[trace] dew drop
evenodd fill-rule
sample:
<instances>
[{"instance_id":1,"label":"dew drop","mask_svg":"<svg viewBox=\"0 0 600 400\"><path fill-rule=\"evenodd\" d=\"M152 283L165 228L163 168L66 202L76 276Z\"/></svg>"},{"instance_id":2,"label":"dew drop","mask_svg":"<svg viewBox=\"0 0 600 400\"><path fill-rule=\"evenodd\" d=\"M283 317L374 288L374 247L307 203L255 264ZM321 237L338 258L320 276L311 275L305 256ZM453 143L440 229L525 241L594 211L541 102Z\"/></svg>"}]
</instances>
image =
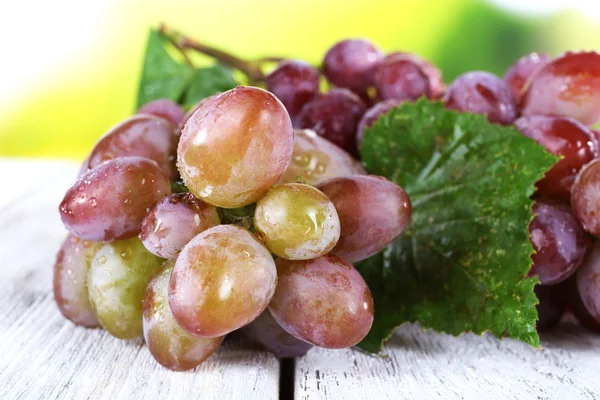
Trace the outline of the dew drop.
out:
<instances>
[{"instance_id":1,"label":"dew drop","mask_svg":"<svg viewBox=\"0 0 600 400\"><path fill-rule=\"evenodd\" d=\"M94 197L90 197L88 200L88 204L93 207L96 207L98 203L96 198Z\"/></svg>"},{"instance_id":2,"label":"dew drop","mask_svg":"<svg viewBox=\"0 0 600 400\"><path fill-rule=\"evenodd\" d=\"M98 260L99 263L101 264L105 264L106 262L106 258L105 256L101 256Z\"/></svg>"}]
</instances>

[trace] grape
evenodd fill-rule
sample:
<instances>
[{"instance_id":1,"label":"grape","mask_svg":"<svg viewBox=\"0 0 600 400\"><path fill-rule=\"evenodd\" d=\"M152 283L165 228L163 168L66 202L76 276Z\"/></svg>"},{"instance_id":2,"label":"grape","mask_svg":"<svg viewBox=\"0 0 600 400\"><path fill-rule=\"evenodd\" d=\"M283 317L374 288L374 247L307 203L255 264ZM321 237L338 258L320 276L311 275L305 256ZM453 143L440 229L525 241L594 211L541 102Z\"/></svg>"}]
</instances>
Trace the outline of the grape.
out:
<instances>
[{"instance_id":1,"label":"grape","mask_svg":"<svg viewBox=\"0 0 600 400\"><path fill-rule=\"evenodd\" d=\"M178 165L183 181L193 194L209 204L225 208L235 208L244 206L256 201L277 182L290 163L293 149L293 131L290 118L282 103L272 94L259 88L239 86L205 102L190 118L184 125L178 149Z\"/></svg>"},{"instance_id":2,"label":"grape","mask_svg":"<svg viewBox=\"0 0 600 400\"><path fill-rule=\"evenodd\" d=\"M301 179L310 184L315 185L326 180L337 177L355 175L365 175L366 171L358 161L353 158L346 152L334 144L318 135L313 130L294 130L294 148L291 163L280 179L278 183L290 183L295 181Z\"/></svg>"},{"instance_id":3,"label":"grape","mask_svg":"<svg viewBox=\"0 0 600 400\"><path fill-rule=\"evenodd\" d=\"M257 203L254 218L254 225L260 237L270 251L280 257L295 260L303 260L315 258L327 253L335 246L340 236L340 222L335 207L327 197L317 189L309 185L297 183L287 183L273 188L261 199Z\"/></svg>"},{"instance_id":4,"label":"grape","mask_svg":"<svg viewBox=\"0 0 600 400\"><path fill-rule=\"evenodd\" d=\"M251 323L241 329L245 336L263 347L268 351L280 358L286 358L299 357L307 353L309 349L313 346L292 336L279 326L267 309L260 316Z\"/></svg>"},{"instance_id":5,"label":"grape","mask_svg":"<svg viewBox=\"0 0 600 400\"><path fill-rule=\"evenodd\" d=\"M183 247L199 233L213 226L219 225L220 221L217 210L214 206L204 203L188 192L172 194L164 198L154 206L142 224L140 238L148 250L157 256L168 259L175 259Z\"/></svg>"},{"instance_id":6,"label":"grape","mask_svg":"<svg viewBox=\"0 0 600 400\"><path fill-rule=\"evenodd\" d=\"M357 133L357 144L359 147L364 135L364 132L367 127L371 127L382 115L388 113L392 109L399 106L403 102L395 99L390 99L378 103L366 111L359 123Z\"/></svg>"},{"instance_id":7,"label":"grape","mask_svg":"<svg viewBox=\"0 0 600 400\"><path fill-rule=\"evenodd\" d=\"M512 124L517 117L517 109L509 87L499 78L491 73L480 71L474 71L459 76L449 87L444 97L444 101L447 108L462 112L468 112L478 114L484 114L490 122L506 125Z\"/></svg>"},{"instance_id":8,"label":"grape","mask_svg":"<svg viewBox=\"0 0 600 400\"><path fill-rule=\"evenodd\" d=\"M376 66L374 74L374 84L379 98L383 100L393 99L402 101L407 100L412 101L416 100L420 97L431 97L431 91L428 77L422 69L420 64L413 58L397 53L386 57L383 61Z\"/></svg>"},{"instance_id":9,"label":"grape","mask_svg":"<svg viewBox=\"0 0 600 400\"><path fill-rule=\"evenodd\" d=\"M320 347L337 349L351 347L360 342L369 332L373 322L373 301L370 290L362 277L354 267L337 256L324 256L312 260L292 261L280 258L276 261L279 280L275 294L269 306L269 311L280 326L295 337Z\"/></svg>"},{"instance_id":10,"label":"grape","mask_svg":"<svg viewBox=\"0 0 600 400\"><path fill-rule=\"evenodd\" d=\"M140 157L120 157L106 162L83 175L67 192L59 208L63 224L72 233L86 240L99 241L106 241L123 239L135 236L140 232L142 222L151 207L162 198L170 193L170 182L163 170L153 161Z\"/></svg>"},{"instance_id":11,"label":"grape","mask_svg":"<svg viewBox=\"0 0 600 400\"><path fill-rule=\"evenodd\" d=\"M423 72L425 73L429 80L430 94L430 98L435 99L441 98L444 94L446 90L445 84L443 80L441 71L433 63L418 56L413 54L403 53L391 53L394 54L402 54L406 57L409 57L419 64Z\"/></svg>"},{"instance_id":12,"label":"grape","mask_svg":"<svg viewBox=\"0 0 600 400\"><path fill-rule=\"evenodd\" d=\"M95 146L88 158L85 170L93 169L108 160L126 156L139 156L154 160L173 180L179 176L175 165L176 157L177 139L175 126L164 119L151 115L136 115L115 126L104 135Z\"/></svg>"},{"instance_id":13,"label":"grape","mask_svg":"<svg viewBox=\"0 0 600 400\"><path fill-rule=\"evenodd\" d=\"M318 70L309 64L302 61L294 60L288 60L279 64L275 70L266 77L266 83L267 89L278 97L287 109L291 116L296 116L301 110L304 104L317 94L319 93L320 83L320 75Z\"/></svg>"},{"instance_id":14,"label":"grape","mask_svg":"<svg viewBox=\"0 0 600 400\"><path fill-rule=\"evenodd\" d=\"M149 114L157 116L165 119L172 123L174 126L178 126L182 121L186 112L178 104L173 101L169 99L159 99L150 102L142 106L137 112L139 114Z\"/></svg>"},{"instance_id":15,"label":"grape","mask_svg":"<svg viewBox=\"0 0 600 400\"><path fill-rule=\"evenodd\" d=\"M571 117L589 126L600 120L600 54L593 52L587 52L573 53L569 52L549 62L536 73L528 83L521 101L521 107L522 115L536 115L541 114Z\"/></svg>"},{"instance_id":16,"label":"grape","mask_svg":"<svg viewBox=\"0 0 600 400\"><path fill-rule=\"evenodd\" d=\"M538 195L547 196L569 201L571 189L574 180L577 173L583 166L594 158L596 150L592 134L584 125L570 118L545 116L520 117L515 123L515 127L524 135L533 139L552 153L562 157L546 174L544 178L536 183Z\"/></svg>"},{"instance_id":17,"label":"grape","mask_svg":"<svg viewBox=\"0 0 600 400\"><path fill-rule=\"evenodd\" d=\"M271 254L256 238L245 229L232 225L220 225L202 232L186 245L176 261L169 287L169 302L175 319L182 328L194 335L207 338L222 336L250 323L264 311L272 297L277 283L277 271Z\"/></svg>"},{"instance_id":18,"label":"grape","mask_svg":"<svg viewBox=\"0 0 600 400\"><path fill-rule=\"evenodd\" d=\"M600 333L600 242L596 242L583 263L576 273L575 278L572 282L570 302L572 311L583 325L592 330Z\"/></svg>"},{"instance_id":19,"label":"grape","mask_svg":"<svg viewBox=\"0 0 600 400\"><path fill-rule=\"evenodd\" d=\"M329 49L324 58L323 63L323 73L330 82L336 86L344 87L359 93L364 93L372 83L373 77L373 70L383 57L383 53L373 44L366 40L362 39L348 39L339 42Z\"/></svg>"},{"instance_id":20,"label":"grape","mask_svg":"<svg viewBox=\"0 0 600 400\"><path fill-rule=\"evenodd\" d=\"M88 296L87 277L92 258L104 244L83 240L73 235L69 234L63 243L57 257L54 268L53 283L54 297L59 309L64 316L75 324L88 327L97 327L99 323L91 307Z\"/></svg>"},{"instance_id":21,"label":"grape","mask_svg":"<svg viewBox=\"0 0 600 400\"><path fill-rule=\"evenodd\" d=\"M534 52L522 57L514 64L509 68L504 76L504 81L510 89L513 97L517 103L519 103L523 93L523 89L530 78L541 68L550 61L550 57L546 54L539 54Z\"/></svg>"},{"instance_id":22,"label":"grape","mask_svg":"<svg viewBox=\"0 0 600 400\"><path fill-rule=\"evenodd\" d=\"M313 130L318 134L324 137L340 147L352 155L357 155L356 138L356 132L359 121L366 110L365 105L359 97L347 89L337 88L333 88L327 92L316 96L304 106L298 118L298 124L300 128Z\"/></svg>"},{"instance_id":23,"label":"grape","mask_svg":"<svg viewBox=\"0 0 600 400\"><path fill-rule=\"evenodd\" d=\"M548 286L540 285L536 285L534 290L537 297L538 297L539 303L536 307L538 314L538 319L536 325L537 331L548 331L558 323L565 311L569 296L569 281L565 281L560 284Z\"/></svg>"},{"instance_id":24,"label":"grape","mask_svg":"<svg viewBox=\"0 0 600 400\"><path fill-rule=\"evenodd\" d=\"M582 168L573 185L571 197L571 204L575 215L581 223L584 229L595 236L600 237L600 200L600 159L596 159L591 162Z\"/></svg>"},{"instance_id":25,"label":"grape","mask_svg":"<svg viewBox=\"0 0 600 400\"><path fill-rule=\"evenodd\" d=\"M532 256L533 264L528 276L538 275L541 283L545 285L555 284L564 280L571 276L583 261L589 243L589 239L579 222L573 214L568 205L553 200L537 200L533 206L533 212L535 216L529 227L532 242L535 252Z\"/></svg>"},{"instance_id":26,"label":"grape","mask_svg":"<svg viewBox=\"0 0 600 400\"><path fill-rule=\"evenodd\" d=\"M361 261L382 250L403 232L410 220L412 209L409 197L403 189L385 178L371 175L336 178L322 183L317 186L323 193L331 199L338 213L341 225L341 237L332 252L351 263Z\"/></svg>"},{"instance_id":27,"label":"grape","mask_svg":"<svg viewBox=\"0 0 600 400\"><path fill-rule=\"evenodd\" d=\"M191 335L180 327L175 320L168 302L168 289L169 281L175 261L169 260L164 263L162 267L154 276L148 285L143 302L143 330L145 341L151 354L162 366L175 371L182 371L192 369L199 365L214 353L223 341L224 336L209 339L201 338Z\"/></svg>"},{"instance_id":28,"label":"grape","mask_svg":"<svg viewBox=\"0 0 600 400\"><path fill-rule=\"evenodd\" d=\"M92 307L102 327L115 337L123 339L133 338L142 335L142 303L148 283L163 261L147 251L138 237L105 244L94 256L88 276L89 299Z\"/></svg>"}]
</instances>

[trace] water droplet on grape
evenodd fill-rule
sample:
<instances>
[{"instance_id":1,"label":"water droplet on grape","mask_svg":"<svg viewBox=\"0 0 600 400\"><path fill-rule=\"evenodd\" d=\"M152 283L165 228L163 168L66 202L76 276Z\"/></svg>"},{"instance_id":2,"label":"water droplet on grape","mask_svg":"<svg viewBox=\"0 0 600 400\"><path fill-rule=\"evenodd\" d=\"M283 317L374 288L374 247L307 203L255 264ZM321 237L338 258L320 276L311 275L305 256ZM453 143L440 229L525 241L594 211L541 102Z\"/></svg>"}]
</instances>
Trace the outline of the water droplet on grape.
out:
<instances>
[{"instance_id":1,"label":"water droplet on grape","mask_svg":"<svg viewBox=\"0 0 600 400\"><path fill-rule=\"evenodd\" d=\"M105 264L106 262L106 258L105 256L101 256L98 260L99 263L101 264Z\"/></svg>"},{"instance_id":2,"label":"water droplet on grape","mask_svg":"<svg viewBox=\"0 0 600 400\"><path fill-rule=\"evenodd\" d=\"M95 197L91 197L88 199L88 203L93 207L96 207L98 203L96 198Z\"/></svg>"}]
</instances>

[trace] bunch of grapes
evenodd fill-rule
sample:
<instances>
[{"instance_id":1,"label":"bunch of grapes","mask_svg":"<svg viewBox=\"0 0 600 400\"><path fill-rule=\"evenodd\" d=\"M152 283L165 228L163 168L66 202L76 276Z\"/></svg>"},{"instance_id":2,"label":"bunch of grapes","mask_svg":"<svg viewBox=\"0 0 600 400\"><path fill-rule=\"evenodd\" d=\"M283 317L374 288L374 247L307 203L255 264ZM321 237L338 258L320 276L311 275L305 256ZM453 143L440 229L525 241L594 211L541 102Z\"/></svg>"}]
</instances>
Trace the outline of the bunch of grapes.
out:
<instances>
[{"instance_id":1,"label":"bunch of grapes","mask_svg":"<svg viewBox=\"0 0 600 400\"><path fill-rule=\"evenodd\" d=\"M337 87L319 95L321 74L310 65L294 61L283 62L264 80L268 90L244 85L203 100L186 113L177 103L164 99L145 104L136 114L109 130L96 144L58 208L69 233L58 255L54 270L54 296L64 317L87 328L100 326L116 338L127 339L143 336L152 355L162 365L175 371L195 368L217 350L226 335L238 330L279 357L301 356L313 346L335 349L352 347L366 337L373 323L373 300L366 282L352 265L382 250L404 231L411 218L411 202L402 188L385 178L368 174L356 158L358 125L365 112L366 87L372 84L370 68L382 61L378 50L365 48L364 59L342 61L334 54L351 55L366 41L338 43L326 56L324 68L331 81L341 85L354 82L351 89ZM382 88L390 87L388 76Z\"/></svg>"}]
</instances>

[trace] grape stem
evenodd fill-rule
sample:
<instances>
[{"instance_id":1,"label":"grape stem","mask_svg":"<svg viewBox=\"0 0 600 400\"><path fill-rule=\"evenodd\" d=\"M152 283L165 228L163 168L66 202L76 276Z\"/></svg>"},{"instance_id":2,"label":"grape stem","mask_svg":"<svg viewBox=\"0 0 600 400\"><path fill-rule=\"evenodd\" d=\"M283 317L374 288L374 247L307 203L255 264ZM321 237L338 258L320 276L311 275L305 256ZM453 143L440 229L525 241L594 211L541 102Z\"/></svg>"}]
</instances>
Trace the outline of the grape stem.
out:
<instances>
[{"instance_id":1,"label":"grape stem","mask_svg":"<svg viewBox=\"0 0 600 400\"><path fill-rule=\"evenodd\" d=\"M265 82L265 76L259 66L263 62L271 62L283 59L276 57L269 57L255 61L248 61L234 55L205 44L194 40L170 28L163 24L161 24L159 29L161 33L171 41L176 49L178 49L184 56L187 62L191 63L186 54L186 50L190 49L211 57L244 73L252 83L261 82Z\"/></svg>"}]
</instances>

